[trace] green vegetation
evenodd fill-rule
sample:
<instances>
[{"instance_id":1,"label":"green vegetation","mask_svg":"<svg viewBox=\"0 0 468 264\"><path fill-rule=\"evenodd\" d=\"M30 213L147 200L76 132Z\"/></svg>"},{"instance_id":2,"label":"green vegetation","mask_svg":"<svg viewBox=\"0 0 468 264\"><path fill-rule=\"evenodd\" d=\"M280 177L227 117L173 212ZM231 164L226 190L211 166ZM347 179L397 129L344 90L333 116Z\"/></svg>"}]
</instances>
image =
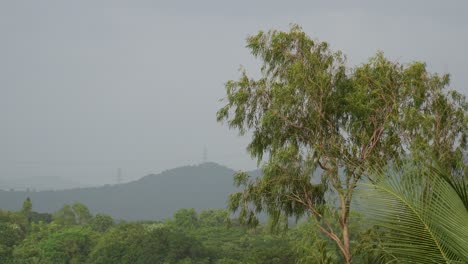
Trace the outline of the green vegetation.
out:
<instances>
[{"instance_id":1,"label":"green vegetation","mask_svg":"<svg viewBox=\"0 0 468 264\"><path fill-rule=\"evenodd\" d=\"M83 203L64 204L52 214L34 212L33 200L18 192L0 192L0 200L16 201L23 196L23 207L17 211L0 211L0 263L208 263L218 264L241 263L468 263L468 168L464 155L468 141L468 104L464 96L448 88L449 77L428 72L424 63L414 62L405 65L389 60L381 52L356 68L349 68L341 52L331 51L328 44L311 39L296 25L287 32L277 31L261 32L247 39L247 46L261 62L261 78L253 79L243 70L239 80L226 82L226 104L217 112L217 118L243 134L251 131L252 139L247 149L261 167L261 175L244 172L235 173L234 180L237 190L227 186L226 181L236 172L214 164L205 164L168 171L156 177L149 176L133 183L90 189L37 193L35 197L56 204L64 197L78 201L88 200L93 203L90 211ZM126 219L155 219L170 212L174 216L163 221L124 222L114 220L109 211L119 213L120 208L127 208ZM217 202L223 204L229 191L228 210L214 209Z\"/></svg>"},{"instance_id":2,"label":"green vegetation","mask_svg":"<svg viewBox=\"0 0 468 264\"><path fill-rule=\"evenodd\" d=\"M124 222L116 223L110 216L99 214L92 216L83 204L76 203L72 206L66 205L55 213L51 222L37 221L28 222L23 210L16 212L0 211L0 263L219 263L294 263L301 260L305 263L317 263L309 260L308 251L302 250L299 241L307 241L315 245L325 245L324 237L316 233L309 223L304 223L281 233L272 233L267 226L261 226L255 229L248 229L232 219L227 225L228 212L220 209L205 210L198 213L193 209L182 209L176 212L173 218L159 222ZM324 254L336 256L337 252L333 247L319 251ZM79 221L83 216L76 212L83 212L87 221Z\"/></svg>"},{"instance_id":3,"label":"green vegetation","mask_svg":"<svg viewBox=\"0 0 468 264\"><path fill-rule=\"evenodd\" d=\"M464 96L448 88L450 76L430 73L424 63L418 62L403 64L389 60L380 52L365 63L353 68L347 67L343 53L332 51L327 43L314 40L307 36L299 26L294 25L288 32L273 30L266 32L261 31L247 39L247 47L255 58L261 60L260 79L251 78L244 69L239 79L226 82L226 104L217 113L217 121L226 121L229 127L238 130L241 135L251 131L252 137L248 150L262 168L262 177L252 179L248 174L241 172L236 175L234 183L243 190L231 195L229 207L234 212L239 212L240 222L253 226L258 224L257 213L264 211L271 217L273 226L282 225L287 218L308 216L318 222L317 228L334 242L339 249L343 258L339 262L352 263L353 255L351 225L352 202L356 190L363 181L375 181L376 171L397 171L404 163L409 162L423 171L435 168L443 173L449 182L460 181L465 188L467 180L463 154L467 146L468 120L467 115L468 105ZM429 208L425 206L437 186L428 180L417 186L424 191L418 193L423 213L427 213ZM451 255L442 258L448 262L458 260ZM403 179L397 178L397 182L404 185ZM467 248L466 236L462 245ZM467 225L466 217L460 224ZM397 177L389 173L388 177ZM393 213L402 212L394 209Z\"/></svg>"},{"instance_id":4,"label":"green vegetation","mask_svg":"<svg viewBox=\"0 0 468 264\"><path fill-rule=\"evenodd\" d=\"M459 182L464 190L462 196L452 187L455 182L442 174L434 171L427 173L413 166L397 171L393 171L391 177L385 177L383 173L371 183L363 184L363 188L357 192L361 198L366 198L361 201L366 213L366 221L385 230L378 245L399 262L406 263L466 263L468 259L468 210L466 199L468 192L466 182Z\"/></svg>"},{"instance_id":5,"label":"green vegetation","mask_svg":"<svg viewBox=\"0 0 468 264\"><path fill-rule=\"evenodd\" d=\"M336 243L317 227L327 221L331 230L340 226L335 220L338 214L330 210L324 211L323 219L305 218L289 228L278 229L273 220L252 229L241 224L238 218L231 219L228 211L220 209L205 210L198 212L194 209L181 209L175 212L172 218L163 221L117 222L110 216L101 214L91 215L85 205L78 203L71 205L66 204L53 215L34 212L32 200L28 198L19 212L0 211L0 263L222 263L344 263L345 259ZM412 165L399 171L394 170L391 177L384 173L375 173L374 181L362 183L356 193L355 202L358 213L352 212L349 218L353 220L349 226L353 262L358 263L437 263L465 263L468 258L466 243L468 235L468 210L465 204L467 186L456 188L452 187L454 183L440 173L421 171ZM429 192L423 188L429 183L433 189ZM39 215L42 217L28 218L29 215ZM463 190L461 196L458 191Z\"/></svg>"}]
</instances>

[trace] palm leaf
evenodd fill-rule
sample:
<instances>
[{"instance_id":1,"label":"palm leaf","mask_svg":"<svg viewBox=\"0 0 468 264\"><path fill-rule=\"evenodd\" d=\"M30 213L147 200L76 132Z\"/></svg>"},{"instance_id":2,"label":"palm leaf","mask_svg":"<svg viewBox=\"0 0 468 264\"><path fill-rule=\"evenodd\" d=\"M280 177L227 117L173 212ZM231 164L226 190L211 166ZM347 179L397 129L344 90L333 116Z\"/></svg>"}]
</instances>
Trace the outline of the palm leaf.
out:
<instances>
[{"instance_id":1,"label":"palm leaf","mask_svg":"<svg viewBox=\"0 0 468 264\"><path fill-rule=\"evenodd\" d=\"M436 173L450 185L457 193L464 205L467 211L468 211L468 184L466 178L466 176L453 177L450 175L445 174L442 170L438 169L434 169L435 173Z\"/></svg>"},{"instance_id":2,"label":"palm leaf","mask_svg":"<svg viewBox=\"0 0 468 264\"><path fill-rule=\"evenodd\" d=\"M381 246L401 263L468 263L468 213L460 196L450 183L434 171L424 173L415 169L406 168L402 170L393 170L391 177L382 174L372 183L363 183L358 192L358 202L357 207L364 211L370 224L380 227L386 230Z\"/></svg>"}]
</instances>

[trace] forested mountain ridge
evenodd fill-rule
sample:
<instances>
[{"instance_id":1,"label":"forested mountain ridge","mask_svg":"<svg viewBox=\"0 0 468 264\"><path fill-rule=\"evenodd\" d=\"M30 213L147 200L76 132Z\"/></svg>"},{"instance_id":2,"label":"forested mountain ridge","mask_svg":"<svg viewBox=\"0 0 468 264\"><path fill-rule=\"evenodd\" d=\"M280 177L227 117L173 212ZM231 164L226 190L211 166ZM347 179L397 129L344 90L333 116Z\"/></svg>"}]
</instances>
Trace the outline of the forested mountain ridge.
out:
<instances>
[{"instance_id":1,"label":"forested mountain ridge","mask_svg":"<svg viewBox=\"0 0 468 264\"><path fill-rule=\"evenodd\" d=\"M34 204L35 211L42 212L53 212L58 210L66 203L80 202L86 205L93 213L98 212L110 215L117 219L132 220L159 220L170 217L176 211L181 208L207 209L212 208L225 208L228 195L235 190L232 178L235 171L224 166L212 162L189 166L185 166L165 171L159 174L150 174L136 181L122 184L97 187L52 191L29 192L25 191L0 191L0 209L19 210L26 197L30 197Z\"/></svg>"}]
</instances>

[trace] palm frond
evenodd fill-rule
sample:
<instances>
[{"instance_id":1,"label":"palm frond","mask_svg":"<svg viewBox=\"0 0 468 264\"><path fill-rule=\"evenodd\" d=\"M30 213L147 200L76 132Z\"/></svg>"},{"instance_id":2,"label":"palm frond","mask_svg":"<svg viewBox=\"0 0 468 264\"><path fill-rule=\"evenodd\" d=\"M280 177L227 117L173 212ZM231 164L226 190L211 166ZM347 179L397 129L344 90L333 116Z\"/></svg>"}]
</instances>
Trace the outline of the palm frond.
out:
<instances>
[{"instance_id":1,"label":"palm frond","mask_svg":"<svg viewBox=\"0 0 468 264\"><path fill-rule=\"evenodd\" d=\"M468 263L468 213L462 199L456 190L438 173L434 171L427 172L421 172L414 168L409 170L406 168L402 170L392 170L392 176L381 174L374 183L363 183L358 192L358 208L364 210L370 224L380 227L386 230L381 246L403 263Z\"/></svg>"}]
</instances>

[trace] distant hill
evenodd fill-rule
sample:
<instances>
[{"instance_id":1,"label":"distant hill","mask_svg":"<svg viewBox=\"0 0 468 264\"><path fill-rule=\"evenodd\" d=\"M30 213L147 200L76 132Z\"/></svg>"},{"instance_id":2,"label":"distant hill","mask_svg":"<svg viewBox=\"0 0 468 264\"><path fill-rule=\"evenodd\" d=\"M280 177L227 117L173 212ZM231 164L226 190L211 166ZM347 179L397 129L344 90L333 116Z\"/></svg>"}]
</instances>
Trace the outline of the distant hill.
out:
<instances>
[{"instance_id":1,"label":"distant hill","mask_svg":"<svg viewBox=\"0 0 468 264\"><path fill-rule=\"evenodd\" d=\"M36 177L14 178L11 177L7 178L0 178L0 190L11 190L9 189L18 190L36 190L40 191L45 190L61 190L65 189L78 188L88 187L90 186L70 179L54 176L42 176L40 177Z\"/></svg>"},{"instance_id":2,"label":"distant hill","mask_svg":"<svg viewBox=\"0 0 468 264\"><path fill-rule=\"evenodd\" d=\"M30 197L33 203L33 210L40 212L53 212L59 209L66 203L80 202L86 205L94 213L103 213L111 215L116 219L133 220L160 220L171 216L176 211L181 208L207 209L212 208L225 208L228 195L236 190L233 184L233 175L236 171L214 163L204 163L199 165L181 167L165 171L156 175L152 174L144 177L139 180L123 184L98 187L72 189L68 190L31 192L21 191L0 191L0 208L11 210L19 210L25 198Z\"/></svg>"}]
</instances>

